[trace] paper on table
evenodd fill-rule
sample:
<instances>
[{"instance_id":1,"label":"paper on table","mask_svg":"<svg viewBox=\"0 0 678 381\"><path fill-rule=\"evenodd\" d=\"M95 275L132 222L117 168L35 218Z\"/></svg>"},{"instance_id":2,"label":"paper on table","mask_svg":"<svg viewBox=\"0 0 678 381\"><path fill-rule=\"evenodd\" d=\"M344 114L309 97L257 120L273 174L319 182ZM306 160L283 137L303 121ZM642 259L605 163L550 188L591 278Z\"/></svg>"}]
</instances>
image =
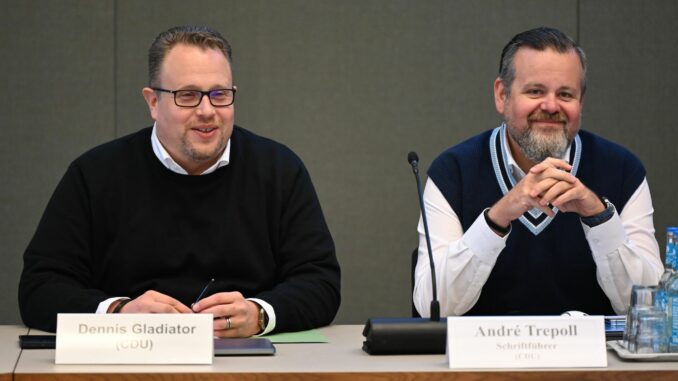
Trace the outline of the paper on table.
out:
<instances>
[{"instance_id":1,"label":"paper on table","mask_svg":"<svg viewBox=\"0 0 678 381\"><path fill-rule=\"evenodd\" d=\"M329 341L326 337L317 330L311 328L311 330L295 332L282 333L263 336L270 340L273 343L328 343Z\"/></svg>"}]
</instances>

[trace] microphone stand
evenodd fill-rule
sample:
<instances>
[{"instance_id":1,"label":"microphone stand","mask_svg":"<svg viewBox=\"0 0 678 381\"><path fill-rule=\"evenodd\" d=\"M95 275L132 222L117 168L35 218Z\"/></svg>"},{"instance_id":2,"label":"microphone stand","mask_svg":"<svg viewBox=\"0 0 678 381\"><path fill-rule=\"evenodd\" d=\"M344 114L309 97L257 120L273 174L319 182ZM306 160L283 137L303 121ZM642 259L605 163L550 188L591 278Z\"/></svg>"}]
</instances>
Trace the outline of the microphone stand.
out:
<instances>
[{"instance_id":1,"label":"microphone stand","mask_svg":"<svg viewBox=\"0 0 678 381\"><path fill-rule=\"evenodd\" d=\"M447 329L446 319L441 321L439 304L437 298L437 292L435 272L435 266L433 260L429 234L418 168L418 155L412 151L408 155L408 161L412 167L417 183L420 207L424 226L431 271L433 296L431 304L431 318L369 318L362 332L366 339L363 344L363 350L372 355L403 354L444 354L446 345Z\"/></svg>"},{"instance_id":2,"label":"microphone stand","mask_svg":"<svg viewBox=\"0 0 678 381\"><path fill-rule=\"evenodd\" d=\"M420 207L425 234L428 252L432 283L432 299L430 307L430 319L433 321L440 321L440 308L437 296L437 287L435 267L433 260L429 229L428 228L427 220L423 198L423 193L421 188L421 184L418 167L418 156L415 152L411 152L408 156L408 161L412 167L413 172L416 179Z\"/></svg>"}]
</instances>

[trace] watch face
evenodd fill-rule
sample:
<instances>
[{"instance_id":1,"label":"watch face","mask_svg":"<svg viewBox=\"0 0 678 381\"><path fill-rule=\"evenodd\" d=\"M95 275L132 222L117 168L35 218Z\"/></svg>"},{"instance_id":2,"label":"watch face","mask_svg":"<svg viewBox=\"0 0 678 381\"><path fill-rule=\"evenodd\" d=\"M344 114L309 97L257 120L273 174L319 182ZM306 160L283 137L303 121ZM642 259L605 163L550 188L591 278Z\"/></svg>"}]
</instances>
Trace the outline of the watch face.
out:
<instances>
[{"instance_id":1,"label":"watch face","mask_svg":"<svg viewBox=\"0 0 678 381\"><path fill-rule=\"evenodd\" d=\"M262 308L260 308L259 313L259 327L261 331L265 330L267 321L267 316L265 310Z\"/></svg>"},{"instance_id":2,"label":"watch face","mask_svg":"<svg viewBox=\"0 0 678 381\"><path fill-rule=\"evenodd\" d=\"M602 200L606 208L607 209L614 208L614 205L605 197L601 197Z\"/></svg>"}]
</instances>

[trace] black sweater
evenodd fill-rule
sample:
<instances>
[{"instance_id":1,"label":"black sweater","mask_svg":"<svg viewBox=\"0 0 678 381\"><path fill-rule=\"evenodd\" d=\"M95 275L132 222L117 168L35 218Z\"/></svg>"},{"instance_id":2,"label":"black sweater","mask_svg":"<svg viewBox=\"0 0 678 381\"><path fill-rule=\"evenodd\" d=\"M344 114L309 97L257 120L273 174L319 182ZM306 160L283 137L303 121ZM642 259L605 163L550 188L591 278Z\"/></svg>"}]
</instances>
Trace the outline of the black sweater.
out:
<instances>
[{"instance_id":1,"label":"black sweater","mask_svg":"<svg viewBox=\"0 0 678 381\"><path fill-rule=\"evenodd\" d=\"M308 173L300 159L285 146L261 137L236 126L231 137L230 163L210 174L199 176L179 175L165 168L152 151L149 128L92 149L73 162L58 185L46 209L35 234L24 254L24 266L19 287L19 302L22 319L27 326L49 331L56 330L56 313L92 313L103 300L113 296L137 297L150 289L173 297L189 306L210 278L217 280L208 294L225 291L239 291L246 297L257 297L271 304L276 314L276 332L301 330L330 324L340 305L340 272L333 243Z\"/></svg>"}]
</instances>

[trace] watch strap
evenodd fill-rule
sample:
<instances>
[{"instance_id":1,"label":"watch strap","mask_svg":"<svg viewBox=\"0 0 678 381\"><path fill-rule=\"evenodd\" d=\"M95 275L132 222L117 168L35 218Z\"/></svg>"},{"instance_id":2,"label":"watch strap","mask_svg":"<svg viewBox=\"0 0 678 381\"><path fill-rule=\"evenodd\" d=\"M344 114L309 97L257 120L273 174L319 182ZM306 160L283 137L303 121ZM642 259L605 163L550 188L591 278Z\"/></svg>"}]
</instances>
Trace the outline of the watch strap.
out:
<instances>
[{"instance_id":1,"label":"watch strap","mask_svg":"<svg viewBox=\"0 0 678 381\"><path fill-rule=\"evenodd\" d=\"M111 312L112 313L120 313L123 307L130 302L131 302L132 299L130 299L126 298L128 299L123 299L118 302L118 303Z\"/></svg>"},{"instance_id":2,"label":"watch strap","mask_svg":"<svg viewBox=\"0 0 678 381\"><path fill-rule=\"evenodd\" d=\"M511 224L510 223L508 227L503 227L498 224L492 220L489 216L489 212L490 208L486 208L483 212L484 217L487 224L490 228L499 233L502 235L505 235L509 233L511 228Z\"/></svg>"},{"instance_id":3,"label":"watch strap","mask_svg":"<svg viewBox=\"0 0 678 381\"><path fill-rule=\"evenodd\" d=\"M612 218L615 212L615 207L608 199L604 197L600 197L601 202L605 205L605 209L601 212L592 216L586 217L581 217L581 221L589 227L593 227L597 226L606 222Z\"/></svg>"}]
</instances>

